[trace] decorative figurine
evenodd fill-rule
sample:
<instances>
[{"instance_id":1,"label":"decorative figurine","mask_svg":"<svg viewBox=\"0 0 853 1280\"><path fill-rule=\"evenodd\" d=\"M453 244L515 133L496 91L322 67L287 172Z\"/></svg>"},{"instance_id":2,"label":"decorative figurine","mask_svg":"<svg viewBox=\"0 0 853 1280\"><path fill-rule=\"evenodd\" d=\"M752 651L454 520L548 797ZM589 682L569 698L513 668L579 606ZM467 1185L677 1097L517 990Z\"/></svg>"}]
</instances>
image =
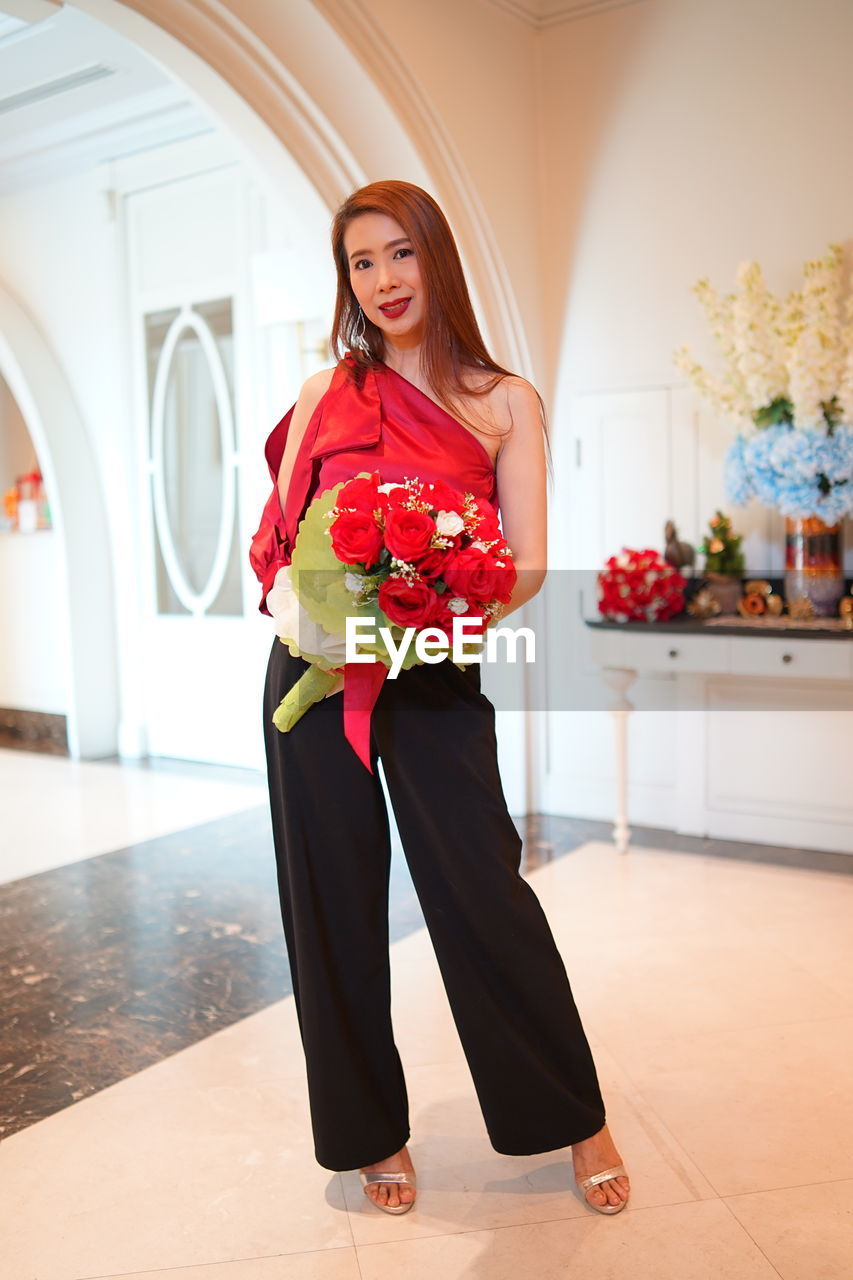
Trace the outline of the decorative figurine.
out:
<instances>
[{"instance_id":1,"label":"decorative figurine","mask_svg":"<svg viewBox=\"0 0 853 1280\"><path fill-rule=\"evenodd\" d=\"M768 616L779 616L784 608L781 596L773 592L771 583L765 580L749 580L744 585L744 595L738 603L738 611L743 617Z\"/></svg>"},{"instance_id":2,"label":"decorative figurine","mask_svg":"<svg viewBox=\"0 0 853 1280\"><path fill-rule=\"evenodd\" d=\"M839 615L843 620L845 629L853 629L853 593L843 597L839 602Z\"/></svg>"},{"instance_id":3,"label":"decorative figurine","mask_svg":"<svg viewBox=\"0 0 853 1280\"><path fill-rule=\"evenodd\" d=\"M671 519L666 522L664 531L665 543L664 560L682 572L685 567L692 567L695 562L695 551L692 545L685 541L678 541L677 530L675 522Z\"/></svg>"},{"instance_id":4,"label":"decorative figurine","mask_svg":"<svg viewBox=\"0 0 853 1280\"><path fill-rule=\"evenodd\" d=\"M687 607L687 612L696 619L701 620L720 614L720 603L708 589L703 587L695 595Z\"/></svg>"}]
</instances>

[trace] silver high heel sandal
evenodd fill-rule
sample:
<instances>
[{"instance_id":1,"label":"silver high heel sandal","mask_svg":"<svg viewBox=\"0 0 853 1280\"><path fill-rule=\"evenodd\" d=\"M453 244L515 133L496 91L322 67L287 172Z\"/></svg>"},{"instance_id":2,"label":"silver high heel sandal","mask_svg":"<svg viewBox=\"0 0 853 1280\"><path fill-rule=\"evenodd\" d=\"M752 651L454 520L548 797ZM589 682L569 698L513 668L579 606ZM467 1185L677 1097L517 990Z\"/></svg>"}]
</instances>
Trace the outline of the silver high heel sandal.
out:
<instances>
[{"instance_id":1,"label":"silver high heel sandal","mask_svg":"<svg viewBox=\"0 0 853 1280\"><path fill-rule=\"evenodd\" d=\"M387 1213L394 1214L402 1214L411 1209L415 1202L416 1195L411 1201L394 1206L378 1203L366 1192L369 1184L392 1182L407 1186L416 1191L416 1174L403 1171L396 1172L376 1171L366 1173L359 1171L359 1175L364 1191L365 1196L378 1208Z\"/></svg>"},{"instance_id":2,"label":"silver high heel sandal","mask_svg":"<svg viewBox=\"0 0 853 1280\"><path fill-rule=\"evenodd\" d=\"M628 1202L628 1197L617 1205L606 1204L598 1205L590 1202L586 1197L586 1193L592 1188L604 1182L620 1176L628 1177L625 1167L621 1164L582 1179L576 1179L576 1184L581 1190L585 1203L591 1208L603 1214L614 1214L620 1212Z\"/></svg>"}]
</instances>

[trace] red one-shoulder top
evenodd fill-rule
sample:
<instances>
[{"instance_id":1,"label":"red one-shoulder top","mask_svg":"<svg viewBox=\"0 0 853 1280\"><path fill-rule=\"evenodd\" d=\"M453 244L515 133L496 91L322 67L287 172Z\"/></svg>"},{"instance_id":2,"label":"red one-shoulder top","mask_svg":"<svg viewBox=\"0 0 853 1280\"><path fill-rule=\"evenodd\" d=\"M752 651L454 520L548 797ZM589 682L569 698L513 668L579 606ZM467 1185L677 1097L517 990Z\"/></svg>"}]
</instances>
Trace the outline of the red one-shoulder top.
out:
<instances>
[{"instance_id":1,"label":"red one-shoulder top","mask_svg":"<svg viewBox=\"0 0 853 1280\"><path fill-rule=\"evenodd\" d=\"M248 556L263 589L259 610L267 615L266 598L280 566L290 563L299 524L313 496L365 470L379 470L383 484L416 477L426 481L442 481L499 506L496 475L491 458L475 435L411 382L382 362L369 367L359 388L354 377L355 362L348 352L337 365L328 389L320 399L303 435L290 478L284 512L278 497L277 479L293 412L293 405L269 435L264 449L273 485Z\"/></svg>"}]
</instances>

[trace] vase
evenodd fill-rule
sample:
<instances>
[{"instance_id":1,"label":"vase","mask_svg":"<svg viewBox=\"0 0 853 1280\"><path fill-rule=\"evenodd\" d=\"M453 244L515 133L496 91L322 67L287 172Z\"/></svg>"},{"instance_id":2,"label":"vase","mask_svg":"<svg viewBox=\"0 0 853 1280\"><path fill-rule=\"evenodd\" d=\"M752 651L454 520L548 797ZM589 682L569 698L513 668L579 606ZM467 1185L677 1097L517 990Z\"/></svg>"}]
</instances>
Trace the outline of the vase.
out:
<instances>
[{"instance_id":1,"label":"vase","mask_svg":"<svg viewBox=\"0 0 853 1280\"><path fill-rule=\"evenodd\" d=\"M838 604L844 592L843 547L842 523L828 525L818 517L796 518L786 517L785 597L788 603L797 598L806 597L811 603L815 614L819 616L834 616L838 610Z\"/></svg>"},{"instance_id":2,"label":"vase","mask_svg":"<svg viewBox=\"0 0 853 1280\"><path fill-rule=\"evenodd\" d=\"M706 570L704 577L709 595L716 600L720 608L720 615L729 615L738 613L737 607L742 593L742 578L738 575L724 574Z\"/></svg>"}]
</instances>

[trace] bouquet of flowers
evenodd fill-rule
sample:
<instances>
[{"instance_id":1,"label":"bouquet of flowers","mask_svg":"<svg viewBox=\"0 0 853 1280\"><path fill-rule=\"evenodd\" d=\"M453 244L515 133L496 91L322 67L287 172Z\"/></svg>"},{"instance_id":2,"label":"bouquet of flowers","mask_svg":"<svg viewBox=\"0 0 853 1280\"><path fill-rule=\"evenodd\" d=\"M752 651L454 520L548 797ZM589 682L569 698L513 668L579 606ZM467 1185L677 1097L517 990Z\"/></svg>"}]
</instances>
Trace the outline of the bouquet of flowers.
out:
<instances>
[{"instance_id":1,"label":"bouquet of flowers","mask_svg":"<svg viewBox=\"0 0 853 1280\"><path fill-rule=\"evenodd\" d=\"M816 516L831 525L853 509L853 292L848 283L846 300L842 247L831 244L824 258L805 263L803 287L779 301L767 289L758 262L744 262L737 271L739 291L720 297L705 278L694 286L725 365L722 377L713 376L693 360L688 346L675 351L675 364L689 376L701 396L738 428L726 457L724 481L729 500L741 507L753 496L791 518Z\"/></svg>"},{"instance_id":2,"label":"bouquet of flowers","mask_svg":"<svg viewBox=\"0 0 853 1280\"><path fill-rule=\"evenodd\" d=\"M636 550L624 547L619 555L610 557L597 579L598 609L602 615L614 621L663 621L683 611L686 581L676 569L652 549Z\"/></svg>"},{"instance_id":3,"label":"bouquet of flowers","mask_svg":"<svg viewBox=\"0 0 853 1280\"><path fill-rule=\"evenodd\" d=\"M406 669L423 660L409 641L422 632L433 653L452 648L455 618L466 619L466 645L481 643L487 626L498 619L511 596L517 575L495 511L487 501L445 485L408 477L402 482L382 483L378 472L363 473L320 494L310 503L295 540L291 564L280 569L266 601L278 634L294 656L301 656L312 664L280 703L272 720L280 731L288 732L309 706L321 700L344 673L345 732L365 763L364 720L359 733L360 748L353 739L357 720L352 716L347 732L347 708L356 709L347 687L364 694L366 680L370 687L358 710L368 713L389 668ZM371 666L345 661L347 618L359 623L356 650Z\"/></svg>"}]
</instances>

